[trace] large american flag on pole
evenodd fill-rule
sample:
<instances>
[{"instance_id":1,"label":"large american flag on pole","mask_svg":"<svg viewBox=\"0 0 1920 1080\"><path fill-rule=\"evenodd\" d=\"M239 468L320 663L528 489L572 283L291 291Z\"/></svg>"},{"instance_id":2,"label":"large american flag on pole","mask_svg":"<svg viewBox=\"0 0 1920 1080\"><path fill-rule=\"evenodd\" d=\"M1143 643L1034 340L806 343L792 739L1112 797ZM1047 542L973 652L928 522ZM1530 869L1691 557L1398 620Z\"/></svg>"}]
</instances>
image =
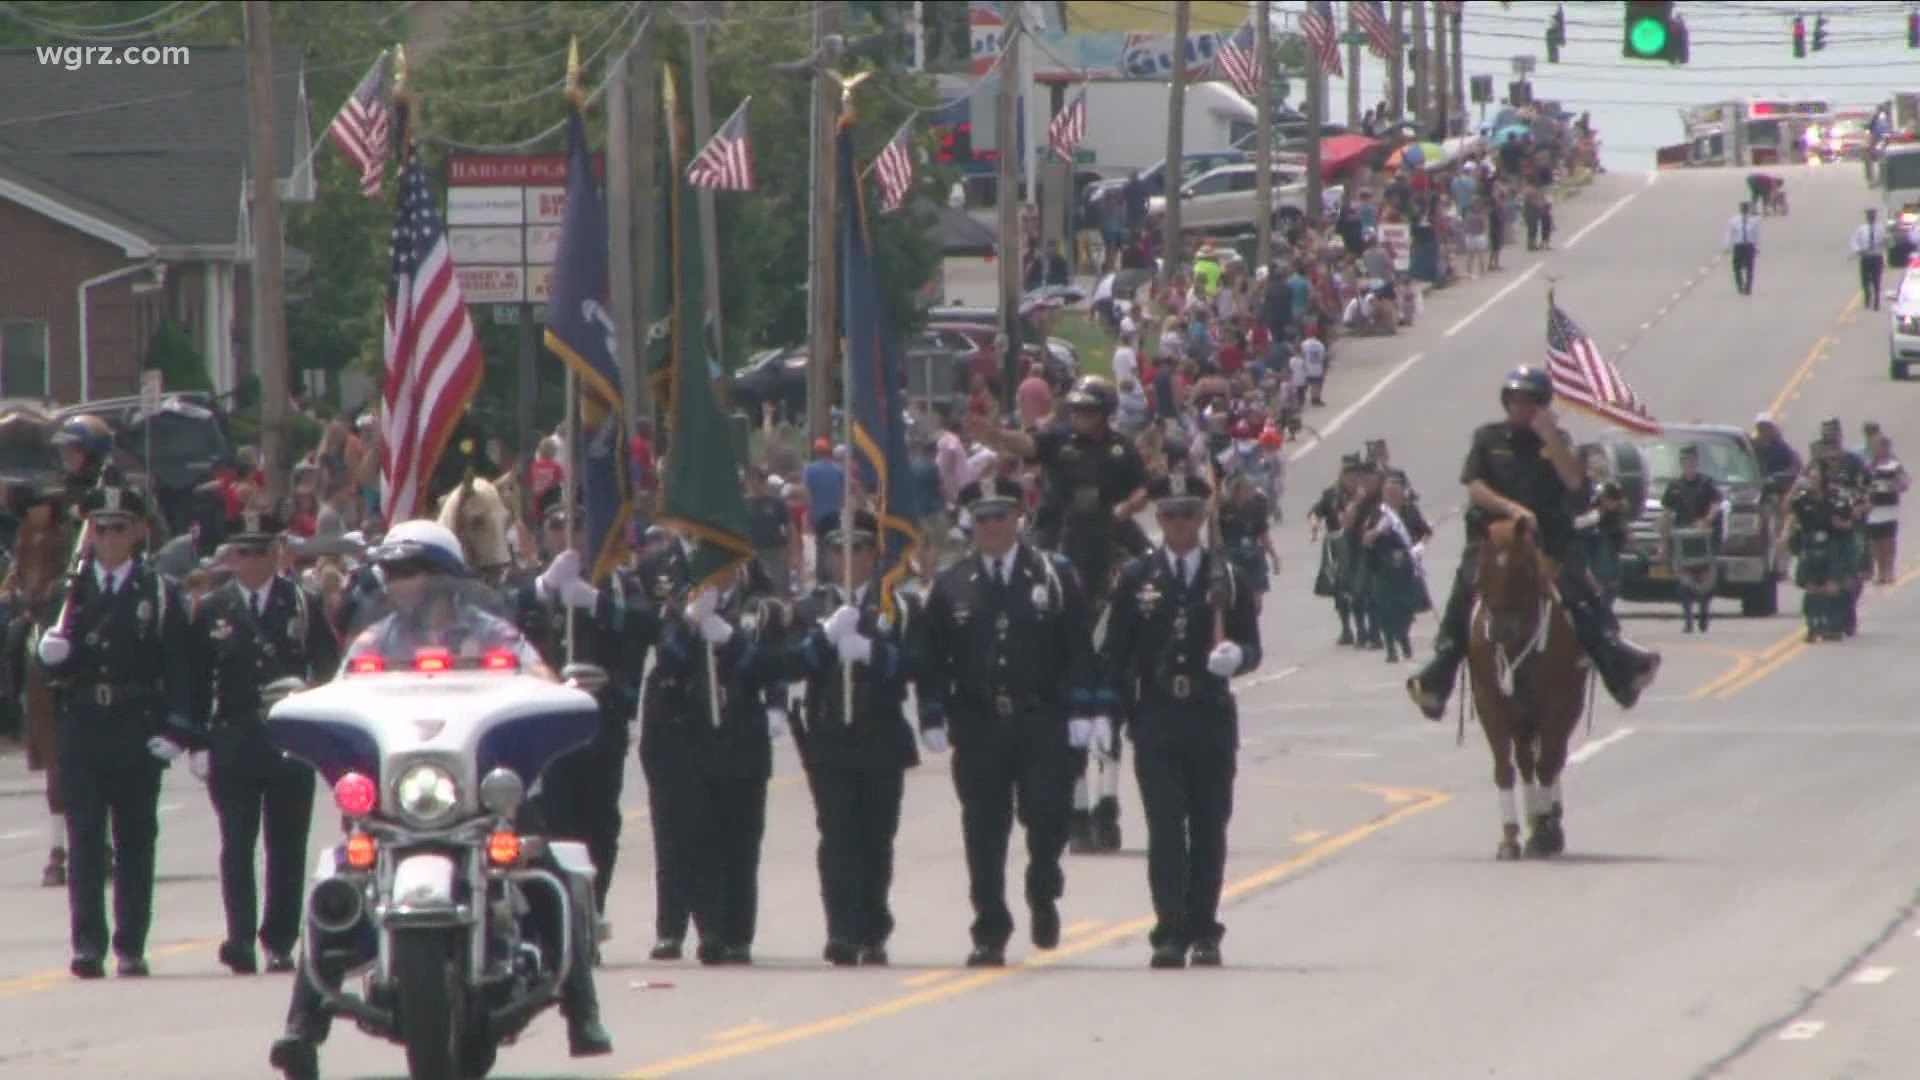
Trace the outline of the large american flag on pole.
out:
<instances>
[{"instance_id":1,"label":"large american flag on pole","mask_svg":"<svg viewBox=\"0 0 1920 1080\"><path fill-rule=\"evenodd\" d=\"M345 157L361 171L362 194L371 200L380 194L389 143L389 116L387 104L389 52L383 50L330 124L328 134Z\"/></svg>"},{"instance_id":2,"label":"large american flag on pole","mask_svg":"<svg viewBox=\"0 0 1920 1080\"><path fill-rule=\"evenodd\" d=\"M1264 91L1265 76L1262 58L1257 55L1257 39L1254 24L1251 20L1241 25L1231 36L1222 41L1216 55L1220 69L1237 92L1249 100L1257 102ZM1266 17L1264 12L1256 17Z\"/></svg>"},{"instance_id":3,"label":"large american flag on pole","mask_svg":"<svg viewBox=\"0 0 1920 1080\"><path fill-rule=\"evenodd\" d=\"M386 303L384 348L386 372L382 416L382 492L384 513L389 524L421 516L427 511L425 491L452 430L478 388L484 358L456 277L448 245L416 146L407 139L391 238L392 276ZM405 105L395 107L400 130L405 133Z\"/></svg>"},{"instance_id":4,"label":"large american flag on pole","mask_svg":"<svg viewBox=\"0 0 1920 1080\"><path fill-rule=\"evenodd\" d=\"M1311 53L1324 73L1339 76L1343 75L1338 36L1330 0L1309 0L1300 18L1300 28Z\"/></svg>"},{"instance_id":5,"label":"large american flag on pole","mask_svg":"<svg viewBox=\"0 0 1920 1080\"><path fill-rule=\"evenodd\" d=\"M874 167L882 197L882 213L890 213L899 210L913 182L914 166L909 138L909 132L912 120L905 122L874 160Z\"/></svg>"},{"instance_id":6,"label":"large american flag on pole","mask_svg":"<svg viewBox=\"0 0 1920 1080\"><path fill-rule=\"evenodd\" d=\"M1547 352L1549 375L1557 398L1603 421L1643 434L1657 434L1662 427L1650 414L1646 406L1615 366L1605 358L1593 342L1550 297L1547 328Z\"/></svg>"},{"instance_id":7,"label":"large american flag on pole","mask_svg":"<svg viewBox=\"0 0 1920 1080\"><path fill-rule=\"evenodd\" d=\"M1350 20L1367 34L1370 53L1381 59L1388 60L1394 59L1396 43L1391 26L1382 10L1381 0L1349 0Z\"/></svg>"},{"instance_id":8,"label":"large american flag on pole","mask_svg":"<svg viewBox=\"0 0 1920 1080\"><path fill-rule=\"evenodd\" d=\"M732 191L752 191L754 185L747 117L748 98L743 100L729 118L710 138L687 170L687 180L693 187Z\"/></svg>"},{"instance_id":9,"label":"large american flag on pole","mask_svg":"<svg viewBox=\"0 0 1920 1080\"><path fill-rule=\"evenodd\" d=\"M1061 160L1072 163L1076 146L1086 137L1088 118L1085 86L1079 93L1049 124L1048 135L1052 151Z\"/></svg>"}]
</instances>

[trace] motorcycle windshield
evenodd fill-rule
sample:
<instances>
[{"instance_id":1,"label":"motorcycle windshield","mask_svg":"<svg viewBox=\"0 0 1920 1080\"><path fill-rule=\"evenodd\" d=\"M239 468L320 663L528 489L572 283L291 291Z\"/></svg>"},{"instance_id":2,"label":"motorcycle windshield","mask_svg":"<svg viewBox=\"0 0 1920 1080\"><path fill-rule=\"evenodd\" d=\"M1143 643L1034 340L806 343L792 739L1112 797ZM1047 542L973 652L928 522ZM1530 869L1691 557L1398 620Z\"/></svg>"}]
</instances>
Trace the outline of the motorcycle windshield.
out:
<instances>
[{"instance_id":1,"label":"motorcycle windshield","mask_svg":"<svg viewBox=\"0 0 1920 1080\"><path fill-rule=\"evenodd\" d=\"M428 674L462 671L515 671L554 677L507 616L503 598L496 589L474 579L433 578L423 581L398 581L355 606L352 624L346 628L341 677L350 677L411 671Z\"/></svg>"}]
</instances>

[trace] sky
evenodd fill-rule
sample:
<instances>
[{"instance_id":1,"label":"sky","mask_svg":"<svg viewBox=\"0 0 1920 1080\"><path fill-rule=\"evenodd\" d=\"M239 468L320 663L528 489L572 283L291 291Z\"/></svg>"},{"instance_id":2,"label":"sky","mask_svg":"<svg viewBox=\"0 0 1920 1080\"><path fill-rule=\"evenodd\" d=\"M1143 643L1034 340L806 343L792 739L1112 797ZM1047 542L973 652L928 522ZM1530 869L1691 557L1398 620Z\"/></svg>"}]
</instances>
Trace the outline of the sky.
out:
<instances>
[{"instance_id":1,"label":"sky","mask_svg":"<svg viewBox=\"0 0 1920 1080\"><path fill-rule=\"evenodd\" d=\"M1534 97L1559 101L1572 112L1590 111L1601 138L1606 167L1616 171L1651 171L1656 147L1683 141L1678 111L1686 106L1753 97L1825 98L1836 108L1869 105L1886 99L1894 90L1920 90L1920 51L1906 47L1907 4L1890 0L1802 0L1798 2L1680 2L1675 7L1690 28L1690 64L1628 60L1621 55L1625 4L1614 2L1566 3L1567 42L1558 65L1546 62L1545 33L1557 5L1547 0L1516 0L1505 8L1493 0L1470 0L1462 23L1467 75L1494 74L1497 97L1505 95L1513 55L1535 55ZM1791 19L1803 13L1810 38L1815 14L1827 14L1828 48L1797 61L1792 55ZM1362 109L1381 99L1386 77L1381 61L1362 51ZM1346 86L1343 79L1329 79L1329 120L1345 123ZM1277 10L1290 23L1302 5L1287 2ZM1344 26L1345 5L1334 5Z\"/></svg>"}]
</instances>

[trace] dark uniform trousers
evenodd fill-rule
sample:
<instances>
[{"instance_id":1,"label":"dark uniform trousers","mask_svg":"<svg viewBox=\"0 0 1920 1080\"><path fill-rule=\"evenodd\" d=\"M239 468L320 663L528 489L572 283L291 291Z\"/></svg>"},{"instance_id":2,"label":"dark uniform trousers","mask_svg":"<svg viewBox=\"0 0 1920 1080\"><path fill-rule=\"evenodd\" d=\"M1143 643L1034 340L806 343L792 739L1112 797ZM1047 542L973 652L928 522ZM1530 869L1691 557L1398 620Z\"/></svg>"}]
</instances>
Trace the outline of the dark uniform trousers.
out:
<instances>
[{"instance_id":1,"label":"dark uniform trousers","mask_svg":"<svg viewBox=\"0 0 1920 1080\"><path fill-rule=\"evenodd\" d=\"M263 746L261 751L224 752L216 741L208 787L219 822L221 851L219 863L228 941L245 945L257 936L265 947L276 952L290 953L298 939L306 867L306 855L316 787L315 772L305 764L280 755ZM264 821L266 902L263 913L258 907L253 858Z\"/></svg>"},{"instance_id":2,"label":"dark uniform trousers","mask_svg":"<svg viewBox=\"0 0 1920 1080\"><path fill-rule=\"evenodd\" d=\"M185 746L191 742L183 718L191 708L182 651L167 644L184 641L188 625L178 592L146 569L124 570L113 594L103 595L91 567L81 570L69 633L73 653L48 674L60 684L56 750L67 809L71 943L75 955L103 957L109 944L105 905L107 845L111 836L114 860L112 949L121 956L142 956L150 927L158 826L158 800L164 766L145 745L155 735L167 735Z\"/></svg>"},{"instance_id":3,"label":"dark uniform trousers","mask_svg":"<svg viewBox=\"0 0 1920 1080\"><path fill-rule=\"evenodd\" d=\"M1082 756L1066 745L1064 715L1044 715L967 717L956 713L949 718L953 728L953 778L962 809L962 830L975 918L970 931L975 944L1004 948L1014 927L1005 896L1006 864L1013 823L1017 820L1025 831L1028 860L1024 892L1031 907L1055 903L1064 893L1064 876L1060 863L1068 838L1073 783Z\"/></svg>"},{"instance_id":4,"label":"dark uniform trousers","mask_svg":"<svg viewBox=\"0 0 1920 1080\"><path fill-rule=\"evenodd\" d=\"M1145 742L1136 734L1135 771L1148 824L1148 876L1156 923L1149 940L1153 946L1218 942L1225 932L1218 919L1237 760L1231 740L1177 735L1156 736ZM1148 723L1181 723L1172 714L1165 720Z\"/></svg>"},{"instance_id":5,"label":"dark uniform trousers","mask_svg":"<svg viewBox=\"0 0 1920 1080\"><path fill-rule=\"evenodd\" d=\"M686 936L692 909L690 860L693 838L684 834L687 817L683 809L690 801L692 759L690 749L676 719L669 720L648 707L642 722L639 756L646 782L655 879L655 934L658 939L680 941Z\"/></svg>"},{"instance_id":6,"label":"dark uniform trousers","mask_svg":"<svg viewBox=\"0 0 1920 1080\"><path fill-rule=\"evenodd\" d=\"M549 767L542 784L545 826L553 836L579 838L587 847L595 868L596 907L604 913L618 851L623 819L620 801L623 793L626 757L630 744L629 725L635 709L633 691L609 687L596 695L601 707L601 723L590 743L558 759Z\"/></svg>"},{"instance_id":7,"label":"dark uniform trousers","mask_svg":"<svg viewBox=\"0 0 1920 1080\"><path fill-rule=\"evenodd\" d=\"M808 765L806 773L815 808L818 834L817 863L829 939L872 947L886 944L895 926L889 900L894 866L894 852L904 790L904 772L897 768L868 768L850 764L824 763Z\"/></svg>"}]
</instances>

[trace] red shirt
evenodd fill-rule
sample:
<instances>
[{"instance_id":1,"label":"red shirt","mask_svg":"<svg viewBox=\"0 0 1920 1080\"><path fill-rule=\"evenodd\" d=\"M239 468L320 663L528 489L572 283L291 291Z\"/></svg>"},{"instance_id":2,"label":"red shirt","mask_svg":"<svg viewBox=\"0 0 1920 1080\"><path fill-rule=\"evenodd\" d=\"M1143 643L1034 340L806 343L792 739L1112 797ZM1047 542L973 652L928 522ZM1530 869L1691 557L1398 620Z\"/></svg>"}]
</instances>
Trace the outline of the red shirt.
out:
<instances>
[{"instance_id":1,"label":"red shirt","mask_svg":"<svg viewBox=\"0 0 1920 1080\"><path fill-rule=\"evenodd\" d=\"M1215 355L1215 361L1220 370L1224 373L1230 375L1237 373L1242 367L1244 363L1244 353L1241 347L1230 342L1219 347Z\"/></svg>"},{"instance_id":2,"label":"red shirt","mask_svg":"<svg viewBox=\"0 0 1920 1080\"><path fill-rule=\"evenodd\" d=\"M539 496L547 490L561 484L565 477L565 466L557 459L535 458L530 467L530 481L531 493L536 503Z\"/></svg>"},{"instance_id":3,"label":"red shirt","mask_svg":"<svg viewBox=\"0 0 1920 1080\"><path fill-rule=\"evenodd\" d=\"M654 491L657 486L656 465L654 454L649 440L644 435L634 435L630 445L630 458L633 471L633 482L637 490L644 492Z\"/></svg>"}]
</instances>

